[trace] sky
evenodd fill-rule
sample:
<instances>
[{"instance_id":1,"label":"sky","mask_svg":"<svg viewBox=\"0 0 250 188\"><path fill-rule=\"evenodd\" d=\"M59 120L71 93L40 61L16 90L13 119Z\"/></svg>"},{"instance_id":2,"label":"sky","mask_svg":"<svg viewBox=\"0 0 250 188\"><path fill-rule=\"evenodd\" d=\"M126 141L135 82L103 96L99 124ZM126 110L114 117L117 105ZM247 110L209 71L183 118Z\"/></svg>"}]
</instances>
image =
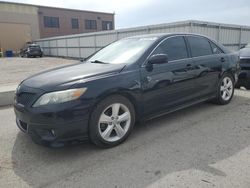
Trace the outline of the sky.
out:
<instances>
[{"instance_id":1,"label":"sky","mask_svg":"<svg viewBox=\"0 0 250 188\"><path fill-rule=\"evenodd\" d=\"M193 20L207 21L243 25L250 25L250 0L239 0L235 1L225 0L154 0L69 0L44 0L40 1L34 0L13 0L10 2L15 2L50 6L66 8L89 10L107 12L115 13L115 21L116 29L158 24L178 21Z\"/></svg>"}]
</instances>

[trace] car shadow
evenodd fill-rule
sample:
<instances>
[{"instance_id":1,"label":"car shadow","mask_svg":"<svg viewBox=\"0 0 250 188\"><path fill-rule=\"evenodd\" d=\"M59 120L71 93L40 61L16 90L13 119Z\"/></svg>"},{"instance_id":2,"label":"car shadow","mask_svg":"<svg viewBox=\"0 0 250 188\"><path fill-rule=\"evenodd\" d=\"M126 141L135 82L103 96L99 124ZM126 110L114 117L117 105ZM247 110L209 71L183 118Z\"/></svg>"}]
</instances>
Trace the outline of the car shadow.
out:
<instances>
[{"instance_id":1,"label":"car shadow","mask_svg":"<svg viewBox=\"0 0 250 188\"><path fill-rule=\"evenodd\" d=\"M15 174L32 187L43 187L56 185L62 181L68 181L69 185L77 184L82 181L89 181L91 187L106 187L104 186L115 187L125 186L121 182L127 182L127 187L144 187L149 185L160 179L168 174L189 169L196 169L210 173L216 176L226 177L226 173L212 166L217 162L230 157L241 151L250 145L250 127L245 123L235 119L235 117L230 117L231 112L244 117L244 114L248 114L247 107L250 103L250 98L246 98L238 95L228 106L219 106L208 103L199 104L144 123L138 124L129 138L124 144L110 149L100 149L87 142L82 144L56 149L52 148L48 148L34 144L29 137L20 132L17 135L12 152L12 157L13 167ZM108 181L111 175L122 175L120 181ZM71 177L76 177L72 181ZM105 186L105 182L110 183Z\"/></svg>"}]
</instances>

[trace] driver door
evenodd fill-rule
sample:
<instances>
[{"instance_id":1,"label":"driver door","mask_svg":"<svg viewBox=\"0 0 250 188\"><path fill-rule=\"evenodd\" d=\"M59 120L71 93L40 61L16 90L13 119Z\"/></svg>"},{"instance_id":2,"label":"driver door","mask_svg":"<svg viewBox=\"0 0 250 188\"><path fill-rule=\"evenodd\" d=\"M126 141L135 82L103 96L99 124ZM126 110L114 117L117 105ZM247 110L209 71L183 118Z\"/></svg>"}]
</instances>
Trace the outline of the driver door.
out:
<instances>
[{"instance_id":1,"label":"driver door","mask_svg":"<svg viewBox=\"0 0 250 188\"><path fill-rule=\"evenodd\" d=\"M198 94L195 82L197 76L194 70L193 63L191 58L189 58L189 54L187 48L186 42L183 36L175 36L163 40L163 42L155 49L151 55L160 54L167 54L168 58L168 62L160 64L153 64L151 70L150 70L145 67L141 67L141 74L143 95L144 107L144 112L146 116L154 114L155 115L162 113L167 110L181 105L195 98Z\"/></svg>"}]
</instances>

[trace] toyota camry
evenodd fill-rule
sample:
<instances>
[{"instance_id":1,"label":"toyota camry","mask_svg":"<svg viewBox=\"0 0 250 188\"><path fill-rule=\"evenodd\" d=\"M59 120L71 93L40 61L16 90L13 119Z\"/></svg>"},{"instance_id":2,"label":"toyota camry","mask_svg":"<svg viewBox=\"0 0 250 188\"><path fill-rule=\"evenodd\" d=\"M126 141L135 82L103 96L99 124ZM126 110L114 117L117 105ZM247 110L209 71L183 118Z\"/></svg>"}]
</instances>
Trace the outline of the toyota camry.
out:
<instances>
[{"instance_id":1,"label":"toyota camry","mask_svg":"<svg viewBox=\"0 0 250 188\"><path fill-rule=\"evenodd\" d=\"M204 36L193 34L154 34L150 35L136 36L119 40L105 47L87 59L83 62L46 71L30 77L21 82L16 91L14 107L16 116L16 122L20 130L28 134L36 143L50 146L75 140L83 140L88 139L99 147L113 147L125 141L131 133L136 121L147 120L205 101L213 101L218 104L224 105L230 102L234 94L234 88L238 78L239 70L239 58L237 54L230 51L214 41Z\"/></svg>"}]
</instances>

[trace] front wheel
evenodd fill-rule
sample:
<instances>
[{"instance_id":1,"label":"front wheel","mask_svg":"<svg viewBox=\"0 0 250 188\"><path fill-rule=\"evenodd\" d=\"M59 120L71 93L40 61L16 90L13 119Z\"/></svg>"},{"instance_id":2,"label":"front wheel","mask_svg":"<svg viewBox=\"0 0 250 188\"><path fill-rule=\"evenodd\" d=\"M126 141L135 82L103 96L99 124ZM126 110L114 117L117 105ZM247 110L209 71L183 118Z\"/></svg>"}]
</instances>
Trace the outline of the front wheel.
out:
<instances>
[{"instance_id":1,"label":"front wheel","mask_svg":"<svg viewBox=\"0 0 250 188\"><path fill-rule=\"evenodd\" d=\"M250 90L250 81L249 79L245 88L248 90Z\"/></svg>"},{"instance_id":2,"label":"front wheel","mask_svg":"<svg viewBox=\"0 0 250 188\"><path fill-rule=\"evenodd\" d=\"M234 90L235 86L233 77L229 74L224 74L220 80L218 89L217 90L217 97L215 98L215 102L218 104L224 105L229 103L231 100L234 94Z\"/></svg>"},{"instance_id":3,"label":"front wheel","mask_svg":"<svg viewBox=\"0 0 250 188\"><path fill-rule=\"evenodd\" d=\"M107 148L109 147L113 147L125 141L131 132L133 128L135 121L135 114L134 107L128 99L122 96L118 95L114 95L107 98L100 102L96 107L93 112L91 116L89 127L89 132L91 141L98 146Z\"/></svg>"}]
</instances>

